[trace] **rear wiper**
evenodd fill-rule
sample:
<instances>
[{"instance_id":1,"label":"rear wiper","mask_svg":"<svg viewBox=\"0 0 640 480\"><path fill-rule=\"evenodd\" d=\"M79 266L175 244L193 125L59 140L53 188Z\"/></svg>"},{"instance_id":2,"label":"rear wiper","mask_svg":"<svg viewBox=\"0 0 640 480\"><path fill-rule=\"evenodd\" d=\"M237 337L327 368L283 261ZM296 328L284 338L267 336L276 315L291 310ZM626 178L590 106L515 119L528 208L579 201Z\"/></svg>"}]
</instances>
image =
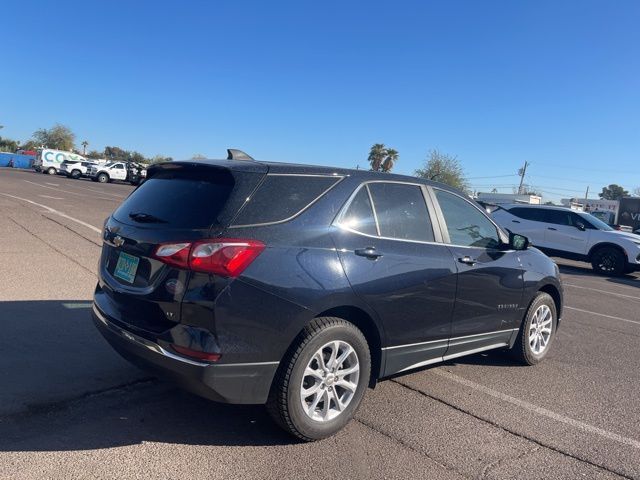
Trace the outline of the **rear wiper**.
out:
<instances>
[{"instance_id":1,"label":"rear wiper","mask_svg":"<svg viewBox=\"0 0 640 480\"><path fill-rule=\"evenodd\" d=\"M129 212L129 217L135 221L142 223L168 223L167 221L150 214L145 213L141 212Z\"/></svg>"}]
</instances>

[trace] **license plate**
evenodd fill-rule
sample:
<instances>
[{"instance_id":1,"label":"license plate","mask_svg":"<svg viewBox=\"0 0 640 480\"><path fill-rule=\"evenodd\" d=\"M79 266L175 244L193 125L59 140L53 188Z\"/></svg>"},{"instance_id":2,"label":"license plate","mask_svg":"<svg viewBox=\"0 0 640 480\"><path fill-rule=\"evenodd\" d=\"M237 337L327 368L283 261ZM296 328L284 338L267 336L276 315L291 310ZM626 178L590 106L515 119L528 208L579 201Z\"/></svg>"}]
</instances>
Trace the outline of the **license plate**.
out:
<instances>
[{"instance_id":1,"label":"license plate","mask_svg":"<svg viewBox=\"0 0 640 480\"><path fill-rule=\"evenodd\" d=\"M123 280L129 283L133 283L134 281L139 262L139 258L128 254L121 251L114 272L114 276Z\"/></svg>"}]
</instances>

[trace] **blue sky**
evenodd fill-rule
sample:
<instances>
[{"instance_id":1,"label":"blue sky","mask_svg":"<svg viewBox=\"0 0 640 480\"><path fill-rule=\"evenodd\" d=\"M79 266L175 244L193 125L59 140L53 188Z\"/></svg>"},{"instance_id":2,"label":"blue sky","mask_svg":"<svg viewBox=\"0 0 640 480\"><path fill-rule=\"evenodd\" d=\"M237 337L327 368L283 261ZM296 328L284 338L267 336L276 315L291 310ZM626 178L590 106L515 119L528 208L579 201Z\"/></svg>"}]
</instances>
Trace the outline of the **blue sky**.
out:
<instances>
[{"instance_id":1,"label":"blue sky","mask_svg":"<svg viewBox=\"0 0 640 480\"><path fill-rule=\"evenodd\" d=\"M228 147L238 147L261 159L354 167L365 166L369 146L379 141L400 151L396 172L410 174L423 163L429 148L458 156L473 186L488 192L493 184L508 192L519 179L514 174L524 161L531 162L527 182L544 191L546 199L580 195L588 185L597 193L604 184L619 183L632 190L640 184L640 1L444 1L347 2L181 1L38 2L9 0L2 3L0 95L0 135L25 139L35 130L58 122L69 126L95 150L113 144L149 155L164 154L179 159L198 153L220 158Z\"/></svg>"}]
</instances>

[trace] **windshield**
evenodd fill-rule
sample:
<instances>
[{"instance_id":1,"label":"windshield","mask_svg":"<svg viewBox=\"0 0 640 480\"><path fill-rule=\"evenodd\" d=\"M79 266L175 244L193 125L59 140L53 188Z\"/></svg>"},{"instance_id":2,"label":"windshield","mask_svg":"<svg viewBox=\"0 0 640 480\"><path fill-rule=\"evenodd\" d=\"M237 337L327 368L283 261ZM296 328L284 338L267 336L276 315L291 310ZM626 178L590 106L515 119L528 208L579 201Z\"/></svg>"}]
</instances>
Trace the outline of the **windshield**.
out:
<instances>
[{"instance_id":1,"label":"windshield","mask_svg":"<svg viewBox=\"0 0 640 480\"><path fill-rule=\"evenodd\" d=\"M580 212L578 213L581 217L592 225L599 230L610 231L614 229L604 222L592 215L587 213Z\"/></svg>"}]
</instances>

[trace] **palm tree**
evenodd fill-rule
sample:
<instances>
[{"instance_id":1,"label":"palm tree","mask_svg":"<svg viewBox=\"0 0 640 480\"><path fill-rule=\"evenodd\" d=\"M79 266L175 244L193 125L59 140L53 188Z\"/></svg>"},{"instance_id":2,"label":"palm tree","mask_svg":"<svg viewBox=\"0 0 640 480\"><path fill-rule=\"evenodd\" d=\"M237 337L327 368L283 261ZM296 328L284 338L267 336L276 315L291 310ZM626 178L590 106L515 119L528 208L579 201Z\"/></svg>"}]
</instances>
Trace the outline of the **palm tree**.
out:
<instances>
[{"instance_id":1,"label":"palm tree","mask_svg":"<svg viewBox=\"0 0 640 480\"><path fill-rule=\"evenodd\" d=\"M83 147L83 155L86 155L86 148L89 144L85 139L81 144Z\"/></svg>"},{"instance_id":2,"label":"palm tree","mask_svg":"<svg viewBox=\"0 0 640 480\"><path fill-rule=\"evenodd\" d=\"M382 165L382 172L390 172L398 158L399 158L399 154L397 150L393 149L387 149L383 164Z\"/></svg>"},{"instance_id":3,"label":"palm tree","mask_svg":"<svg viewBox=\"0 0 640 480\"><path fill-rule=\"evenodd\" d=\"M371 171L380 171L381 167L386 155L387 150L384 144L374 144L371 148L369 153L368 160L371 166Z\"/></svg>"}]
</instances>

